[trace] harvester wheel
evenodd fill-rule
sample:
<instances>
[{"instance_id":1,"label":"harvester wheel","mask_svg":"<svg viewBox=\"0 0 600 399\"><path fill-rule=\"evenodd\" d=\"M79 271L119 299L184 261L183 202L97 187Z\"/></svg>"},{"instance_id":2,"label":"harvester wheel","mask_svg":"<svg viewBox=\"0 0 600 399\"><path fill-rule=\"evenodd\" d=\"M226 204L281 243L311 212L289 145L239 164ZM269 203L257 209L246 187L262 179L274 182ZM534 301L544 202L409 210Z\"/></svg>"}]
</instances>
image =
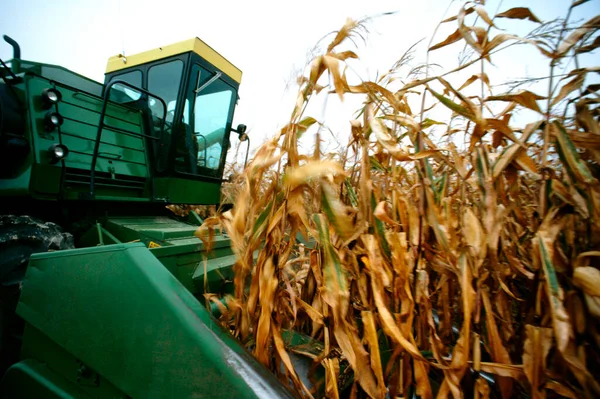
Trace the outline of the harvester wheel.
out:
<instances>
[{"instance_id":1,"label":"harvester wheel","mask_svg":"<svg viewBox=\"0 0 600 399\"><path fill-rule=\"evenodd\" d=\"M1 377L9 366L18 360L23 323L21 319L14 313L18 302L21 286L29 258L33 253L46 252L50 250L60 250L74 248L72 235L68 233L63 233L59 226L50 222L46 222L27 216L2 215L0 219L0 375Z\"/></svg>"}]
</instances>

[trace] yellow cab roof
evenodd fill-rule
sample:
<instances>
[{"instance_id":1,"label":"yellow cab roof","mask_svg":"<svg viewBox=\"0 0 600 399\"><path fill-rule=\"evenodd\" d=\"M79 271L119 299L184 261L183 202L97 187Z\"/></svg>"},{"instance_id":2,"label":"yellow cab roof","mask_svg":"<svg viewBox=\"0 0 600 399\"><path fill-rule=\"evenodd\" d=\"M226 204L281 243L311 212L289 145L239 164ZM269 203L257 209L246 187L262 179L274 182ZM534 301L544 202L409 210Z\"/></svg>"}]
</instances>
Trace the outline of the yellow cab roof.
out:
<instances>
[{"instance_id":1,"label":"yellow cab roof","mask_svg":"<svg viewBox=\"0 0 600 399\"><path fill-rule=\"evenodd\" d=\"M242 72L236 67L208 45L198 38L194 38L188 40L157 48L144 52L128 56L119 55L110 57L107 64L106 73L109 73L139 65L144 64L172 56L192 51L199 55L204 59L222 71L237 83L241 83Z\"/></svg>"}]
</instances>

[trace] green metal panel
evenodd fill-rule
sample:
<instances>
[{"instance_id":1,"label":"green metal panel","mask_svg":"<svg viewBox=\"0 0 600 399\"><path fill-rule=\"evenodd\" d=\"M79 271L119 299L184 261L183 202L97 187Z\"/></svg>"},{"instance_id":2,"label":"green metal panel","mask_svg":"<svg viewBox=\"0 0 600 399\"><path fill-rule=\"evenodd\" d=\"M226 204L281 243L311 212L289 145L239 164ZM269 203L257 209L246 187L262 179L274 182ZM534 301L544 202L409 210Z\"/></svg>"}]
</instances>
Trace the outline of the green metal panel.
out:
<instances>
[{"instance_id":1,"label":"green metal panel","mask_svg":"<svg viewBox=\"0 0 600 399\"><path fill-rule=\"evenodd\" d=\"M44 363L34 359L28 359L14 365L8 370L0 384L0 394L2 398L7 399L35 398L56 399L76 399L93 398L80 389L49 369Z\"/></svg>"},{"instance_id":2,"label":"green metal panel","mask_svg":"<svg viewBox=\"0 0 600 399\"><path fill-rule=\"evenodd\" d=\"M62 170L61 166L56 166L36 163L32 165L31 182L31 192L36 197L50 196L55 199L60 190L60 186Z\"/></svg>"},{"instance_id":3,"label":"green metal panel","mask_svg":"<svg viewBox=\"0 0 600 399\"><path fill-rule=\"evenodd\" d=\"M221 183L217 182L201 181L178 178L170 178L163 177L154 179L155 189L155 199L159 200L164 199L172 203L195 204L200 204L207 205L220 203L220 191Z\"/></svg>"},{"instance_id":4,"label":"green metal panel","mask_svg":"<svg viewBox=\"0 0 600 399\"><path fill-rule=\"evenodd\" d=\"M21 71L25 71L35 73L44 77L49 80L60 82L79 89L97 96L101 96L103 85L98 82L60 66L25 60L18 60Z\"/></svg>"},{"instance_id":5,"label":"green metal panel","mask_svg":"<svg viewBox=\"0 0 600 399\"><path fill-rule=\"evenodd\" d=\"M31 166L33 162L33 156L30 151L20 165L11 165L14 170L4 170L0 171L0 197L23 197L29 195L31 176ZM22 101L24 101L26 96L25 83L21 82L12 86L13 90L17 93L17 97ZM24 136L29 141L29 129L26 121Z\"/></svg>"},{"instance_id":6,"label":"green metal panel","mask_svg":"<svg viewBox=\"0 0 600 399\"><path fill-rule=\"evenodd\" d=\"M27 110L27 136L32 147L27 165L37 165L35 170L30 171L26 168L17 175L1 179L0 196L25 196L32 192L33 198L79 200L80 194L88 192L89 174L102 103L101 93L102 85L58 66L22 61L22 69L27 72L24 82L14 87L21 91ZM162 177L151 179L152 169L149 163L149 151L147 139L134 135L145 133L143 116L140 111L110 102L106 111L106 123L116 129L104 128L102 134L96 168L96 176L105 180L97 180L96 200L149 201L195 204L219 204L221 181L217 179L198 180L197 176ZM49 110L43 109L40 95L46 88L54 87L61 92L62 100L51 110L59 113L65 121L60 129L48 132L44 129L44 117ZM64 163L50 164L49 148L58 142L66 145L70 151ZM116 128L126 130L135 134L124 133Z\"/></svg>"},{"instance_id":7,"label":"green metal panel","mask_svg":"<svg viewBox=\"0 0 600 399\"><path fill-rule=\"evenodd\" d=\"M116 236L120 240L124 242L136 240L140 240L147 244L150 240L162 245L170 245L167 241L178 238L188 238L193 236L198 226L185 223L166 216L159 216L151 217L117 217L107 219L105 225L106 229ZM200 239L194 238L195 247L194 250L202 250L203 247Z\"/></svg>"},{"instance_id":8,"label":"green metal panel","mask_svg":"<svg viewBox=\"0 0 600 399\"><path fill-rule=\"evenodd\" d=\"M120 391L104 378L54 342L40 331L28 324L25 328L21 353L22 361L13 366L0 385L0 397L14 392L16 398L29 397L36 398L56 397L67 398L127 398L127 395ZM15 382L14 372L33 381L27 381L17 377ZM35 393L31 389L32 384L35 388ZM56 390L60 387L60 393Z\"/></svg>"},{"instance_id":9,"label":"green metal panel","mask_svg":"<svg viewBox=\"0 0 600 399\"><path fill-rule=\"evenodd\" d=\"M191 292L197 295L204 293L205 289L204 270L204 261L207 260L207 268L208 272L206 281L207 287L211 292L230 292L233 275L232 266L234 262L228 257L226 261L220 258L232 255L231 243L228 237L218 234L210 253L206 252L204 243L193 235L198 226L167 217L123 217L108 219L104 225L105 230L122 242L130 242L138 239L147 246L152 242L161 246L150 250L168 270ZM99 236L96 231L95 236Z\"/></svg>"},{"instance_id":10,"label":"green metal panel","mask_svg":"<svg viewBox=\"0 0 600 399\"><path fill-rule=\"evenodd\" d=\"M57 83L56 88L60 91L63 98L57 105L57 111L66 120L61 127L62 138L57 130L50 132L46 132L43 126L44 116L48 111L41 108L38 98L40 93L45 89L52 86L49 82L36 76L30 76L27 81L28 99L33 131L34 155L37 163L48 164L48 148L62 139L62 143L68 147L70 152L65 161L65 167L89 170L91 165L94 144L100 115L101 99L91 95L69 89ZM106 143L101 145L96 170L101 172L146 178L149 174L144 141L142 138L105 128L103 132L103 141ZM121 128L139 134L143 133L141 113L116 105L108 105L106 122L110 127ZM118 136L127 136L127 138L118 138ZM126 143L124 147L121 143Z\"/></svg>"},{"instance_id":11,"label":"green metal panel","mask_svg":"<svg viewBox=\"0 0 600 399\"><path fill-rule=\"evenodd\" d=\"M232 255L220 256L216 254L210 254L215 256L210 256L205 260L200 261L195 268L191 277L197 291L201 293L208 292L222 294L234 294L234 288L233 283L235 275L233 267L237 259L237 255Z\"/></svg>"},{"instance_id":12,"label":"green metal panel","mask_svg":"<svg viewBox=\"0 0 600 399\"><path fill-rule=\"evenodd\" d=\"M89 191L89 174L102 104L102 98L95 95L67 87L59 82L49 81L40 76L28 74L25 78L24 86L28 111L29 137L32 149L30 162L34 166L30 176L31 193L37 199L56 199L60 196L65 199L78 200L80 195ZM96 169L96 200L151 201L150 172L145 138L134 135L144 133L142 116L141 112L116 104L108 104L106 122L110 126L127 130L131 134L109 128L105 128L101 139ZM65 119L61 128L50 132L44 131L44 117L48 111L42 108L40 98L41 91L52 86L61 92L62 100L51 110L58 113ZM61 143L69 148L69 153L64 163L50 164L49 148L55 143ZM58 68L62 75L67 76L69 72ZM81 82L81 77L74 75L75 82ZM13 192L17 190L24 191L19 187L14 187ZM25 175L19 182L24 183Z\"/></svg>"},{"instance_id":13,"label":"green metal panel","mask_svg":"<svg viewBox=\"0 0 600 399\"><path fill-rule=\"evenodd\" d=\"M220 293L232 293L232 283L234 275L232 267L234 262L228 263L222 263L220 259L230 257L232 253L229 243L219 248L214 248L209 254L205 251L201 252L191 252L188 245L177 241L176 245L151 249L151 251L184 286L191 292L196 295L200 295L205 292ZM204 274L205 260L206 262L207 271L206 288L205 285ZM167 248L171 251L178 250L179 252L168 255ZM221 244L228 240L221 240Z\"/></svg>"},{"instance_id":14,"label":"green metal panel","mask_svg":"<svg viewBox=\"0 0 600 399\"><path fill-rule=\"evenodd\" d=\"M192 237L199 226L190 225L168 217L134 217L130 218L112 218L108 220L108 225L113 228L119 227L133 232L140 235L164 244L169 240L186 237ZM197 240L198 244L202 241Z\"/></svg>"},{"instance_id":15,"label":"green metal panel","mask_svg":"<svg viewBox=\"0 0 600 399\"><path fill-rule=\"evenodd\" d=\"M292 397L271 373L258 364L211 316L205 308L171 275L142 243L134 243L32 255L16 312L27 322L132 398L172 397L177 398Z\"/></svg>"},{"instance_id":16,"label":"green metal panel","mask_svg":"<svg viewBox=\"0 0 600 399\"><path fill-rule=\"evenodd\" d=\"M28 167L18 173L14 176L4 177L0 177L0 197L18 197L25 196L29 194L29 189L31 178L31 162Z\"/></svg>"}]
</instances>

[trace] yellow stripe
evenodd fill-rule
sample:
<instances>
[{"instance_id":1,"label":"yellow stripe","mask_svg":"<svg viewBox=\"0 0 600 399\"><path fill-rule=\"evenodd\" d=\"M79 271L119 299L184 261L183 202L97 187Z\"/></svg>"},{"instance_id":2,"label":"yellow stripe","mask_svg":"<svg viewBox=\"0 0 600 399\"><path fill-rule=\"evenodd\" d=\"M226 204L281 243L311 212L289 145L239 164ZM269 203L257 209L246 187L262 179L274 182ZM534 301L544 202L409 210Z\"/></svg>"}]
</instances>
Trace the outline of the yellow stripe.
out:
<instances>
[{"instance_id":1,"label":"yellow stripe","mask_svg":"<svg viewBox=\"0 0 600 399\"><path fill-rule=\"evenodd\" d=\"M236 82L241 83L242 72L213 49L201 40L197 38L192 39L140 53L125 57L121 55L110 57L107 64L106 73L110 73L116 71L151 62L172 56L192 51L199 55L207 61L222 71Z\"/></svg>"}]
</instances>

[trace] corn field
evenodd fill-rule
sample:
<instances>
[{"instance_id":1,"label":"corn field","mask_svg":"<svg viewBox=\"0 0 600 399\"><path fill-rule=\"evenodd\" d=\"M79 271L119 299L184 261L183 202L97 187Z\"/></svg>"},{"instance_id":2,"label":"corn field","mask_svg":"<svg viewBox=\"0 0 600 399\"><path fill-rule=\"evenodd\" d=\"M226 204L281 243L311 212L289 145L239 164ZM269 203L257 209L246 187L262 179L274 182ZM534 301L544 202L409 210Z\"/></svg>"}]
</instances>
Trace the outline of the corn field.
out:
<instances>
[{"instance_id":1,"label":"corn field","mask_svg":"<svg viewBox=\"0 0 600 399\"><path fill-rule=\"evenodd\" d=\"M474 398L546 397L591 398L600 396L600 164L599 84L593 83L600 66L580 64L582 57L599 47L600 15L573 26L568 15L551 24L540 21L530 9L521 6L492 14L481 0L465 4L456 15L442 20L438 27L455 26L455 33L429 43L427 55L460 42L472 55L455 69L434 72L428 65L400 76L410 58L408 54L377 80L350 84L346 76L347 66L361 61L350 40L365 32L365 21L350 20L334 34L327 48L313 58L299 82L297 99L288 124L259 148L228 194L235 198L234 209L207 218L196 234L209 246L216 229L221 228L230 236L235 253L235 295L226 298L220 321L263 363L300 397L445 398ZM517 44L543 54L547 60L547 93L538 93L520 88L500 93L485 72L494 58ZM342 98L361 96L363 105L348 125L349 143L339 152L323 153L321 122L305 113L310 101L322 91ZM507 19L535 22L541 27L525 38L504 32L492 34L492 27ZM312 128L317 139L309 152L300 150L298 140ZM522 126L516 116L522 109L536 116ZM433 120L433 111L442 109L450 115L446 121ZM568 14L586 1L564 4ZM455 78L467 71L474 71L464 83ZM573 67L559 74L565 64Z\"/></svg>"}]
</instances>

